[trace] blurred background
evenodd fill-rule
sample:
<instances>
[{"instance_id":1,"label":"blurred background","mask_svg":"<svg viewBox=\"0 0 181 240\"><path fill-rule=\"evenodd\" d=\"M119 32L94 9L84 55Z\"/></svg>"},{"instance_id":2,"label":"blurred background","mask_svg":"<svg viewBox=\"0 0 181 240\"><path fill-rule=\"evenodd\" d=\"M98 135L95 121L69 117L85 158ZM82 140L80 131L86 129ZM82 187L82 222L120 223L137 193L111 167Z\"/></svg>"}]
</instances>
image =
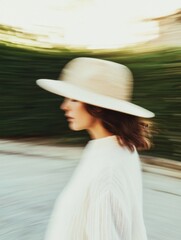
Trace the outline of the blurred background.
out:
<instances>
[{"instance_id":1,"label":"blurred background","mask_svg":"<svg viewBox=\"0 0 181 240\"><path fill-rule=\"evenodd\" d=\"M179 136L180 128L180 97L179 93L180 87L179 83L181 72L181 9L178 9L180 1L169 1L165 4L161 1L127 1L126 4L119 0L108 1L98 0L73 0L65 1L61 0L43 1L1 0L0 17L0 100L0 138L50 137L67 138L67 141L80 142L87 141L87 135L83 133L73 133L69 132L63 113L59 111L59 105L62 99L37 87L35 83L36 79L41 78L57 79L62 68L71 59L80 56L88 56L106 59L125 64L132 70L135 78L135 85L133 101L134 102L156 113L155 123L159 133L155 135L154 141L155 147L145 154L149 154L176 160L180 160Z\"/></svg>"},{"instance_id":2,"label":"blurred background","mask_svg":"<svg viewBox=\"0 0 181 240\"><path fill-rule=\"evenodd\" d=\"M134 85L133 102L151 110L156 114L154 121L157 131L153 137L154 147L150 150L141 154L147 156L166 159L177 163L181 160L180 135L180 99L181 57L181 0L169 0L165 1L159 0L138 0L134 1L112 0L25 0L0 0L0 135L1 143L0 152L6 154L17 146L22 150L25 155L27 149L23 150L26 145L4 145L13 141L30 142L35 145L44 143L56 146L84 146L88 140L88 135L84 132L71 132L68 128L64 115L59 109L62 98L41 89L35 83L36 79L43 78L57 79L61 70L67 62L76 57L82 56L93 57L110 60L127 65L132 70L135 80ZM10 179L16 182L15 186L25 186L23 180L28 173L25 162L25 169L18 173L22 169L12 172L12 165L12 158L1 156L1 163L5 168L1 168L4 184L4 189L1 193L2 197L2 204L6 205L7 199L11 199L12 191L6 192L7 188L12 186ZM2 234L2 239L24 239L23 233L16 238L12 237L14 232L20 235L21 230L17 231L18 227L11 222L12 216L7 217L7 208L2 208L3 224L15 226L14 230L11 229L12 236L7 229ZM52 197L51 205L58 191L59 174L49 189L55 187ZM71 169L63 179L62 188L69 178L77 162L69 162ZM42 185L55 178L57 166L56 165L49 179L43 180ZM15 190L14 196L21 198L26 192L24 188L19 196ZM36 148L30 148L32 153L38 154ZM16 205L14 199L13 206L20 206L19 199ZM42 239L42 236L36 235L33 239ZM45 210L47 220L50 212ZM32 239L31 233L25 239ZM14 211L8 205L10 213ZM167 239L162 237L149 239ZM42 215L41 225L45 218ZM18 159L21 163L22 154ZM64 160L65 151L62 156ZM74 155L71 149L70 154ZM77 160L80 155L76 155ZM46 153L45 149L41 151Z\"/></svg>"}]
</instances>

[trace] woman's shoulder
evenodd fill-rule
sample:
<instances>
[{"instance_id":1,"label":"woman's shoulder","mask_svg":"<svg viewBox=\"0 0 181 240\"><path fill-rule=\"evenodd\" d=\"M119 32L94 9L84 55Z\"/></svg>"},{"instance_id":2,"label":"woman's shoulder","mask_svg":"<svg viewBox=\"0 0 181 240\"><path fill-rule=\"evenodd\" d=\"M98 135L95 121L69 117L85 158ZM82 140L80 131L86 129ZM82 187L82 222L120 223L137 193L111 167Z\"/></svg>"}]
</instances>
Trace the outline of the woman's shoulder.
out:
<instances>
[{"instance_id":1,"label":"woman's shoulder","mask_svg":"<svg viewBox=\"0 0 181 240\"><path fill-rule=\"evenodd\" d=\"M84 150L84 153L82 157L84 162L88 161L90 165L96 167L97 171L102 169L105 173L111 168L116 170L117 167L120 172L121 170L122 169L139 167L140 161L138 153L135 147L133 151L132 151L126 147L120 145L115 137L111 137L111 138L104 139L91 141L86 147Z\"/></svg>"},{"instance_id":2,"label":"woman's shoulder","mask_svg":"<svg viewBox=\"0 0 181 240\"><path fill-rule=\"evenodd\" d=\"M118 156L127 157L132 155L136 153L137 155L137 152L135 146L133 151L129 151L128 147L120 145L116 136L114 135L112 136L111 136L103 138L90 140L86 146L84 150L84 151L86 154L103 155L110 157L110 155Z\"/></svg>"}]
</instances>

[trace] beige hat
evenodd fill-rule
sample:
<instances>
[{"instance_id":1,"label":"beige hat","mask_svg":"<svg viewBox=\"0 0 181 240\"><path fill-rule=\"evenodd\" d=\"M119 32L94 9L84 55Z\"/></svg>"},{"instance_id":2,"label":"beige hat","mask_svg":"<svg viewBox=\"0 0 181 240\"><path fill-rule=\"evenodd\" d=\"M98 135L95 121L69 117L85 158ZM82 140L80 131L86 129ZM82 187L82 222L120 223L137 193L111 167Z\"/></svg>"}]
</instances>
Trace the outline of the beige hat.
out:
<instances>
[{"instance_id":1,"label":"beige hat","mask_svg":"<svg viewBox=\"0 0 181 240\"><path fill-rule=\"evenodd\" d=\"M73 99L93 105L137 116L141 117L148 118L154 117L154 113L143 108L130 102L132 94L133 86L133 77L131 71L124 65L109 61L92 58L79 57L72 60L64 67L60 75L59 80L40 79L35 82L41 87L46 90L51 92L68 98Z\"/></svg>"}]
</instances>

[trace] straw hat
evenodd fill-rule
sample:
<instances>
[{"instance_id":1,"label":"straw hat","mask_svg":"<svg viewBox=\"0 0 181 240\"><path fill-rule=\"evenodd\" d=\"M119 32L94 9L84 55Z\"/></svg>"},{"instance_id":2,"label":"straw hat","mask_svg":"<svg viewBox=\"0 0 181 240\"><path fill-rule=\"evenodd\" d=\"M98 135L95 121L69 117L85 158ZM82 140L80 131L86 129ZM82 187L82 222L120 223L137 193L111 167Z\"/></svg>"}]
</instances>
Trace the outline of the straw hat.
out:
<instances>
[{"instance_id":1,"label":"straw hat","mask_svg":"<svg viewBox=\"0 0 181 240\"><path fill-rule=\"evenodd\" d=\"M135 104L131 103L131 99L133 87L133 77L131 71L124 65L109 61L92 58L80 57L72 60L64 67L60 75L59 80L40 79L35 82L41 87L46 90L61 96L68 98L73 99L93 105L137 116L147 118L155 117L153 113Z\"/></svg>"}]
</instances>

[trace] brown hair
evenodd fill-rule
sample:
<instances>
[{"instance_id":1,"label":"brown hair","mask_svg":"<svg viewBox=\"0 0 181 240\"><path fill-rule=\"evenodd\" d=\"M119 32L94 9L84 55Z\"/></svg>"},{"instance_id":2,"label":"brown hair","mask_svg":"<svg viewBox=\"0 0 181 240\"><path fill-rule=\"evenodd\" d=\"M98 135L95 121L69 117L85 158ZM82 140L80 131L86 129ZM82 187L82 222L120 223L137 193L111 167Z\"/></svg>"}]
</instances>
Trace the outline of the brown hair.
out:
<instances>
[{"instance_id":1,"label":"brown hair","mask_svg":"<svg viewBox=\"0 0 181 240\"><path fill-rule=\"evenodd\" d=\"M152 144L150 138L151 138L152 128L152 123L150 120L146 120L143 118L124 113L95 106L89 104L85 104L85 107L89 114L101 120L104 127L107 130L111 133L117 136L119 143L121 146L125 146L132 151L134 150L134 146L139 150L146 150L150 148Z\"/></svg>"}]
</instances>

